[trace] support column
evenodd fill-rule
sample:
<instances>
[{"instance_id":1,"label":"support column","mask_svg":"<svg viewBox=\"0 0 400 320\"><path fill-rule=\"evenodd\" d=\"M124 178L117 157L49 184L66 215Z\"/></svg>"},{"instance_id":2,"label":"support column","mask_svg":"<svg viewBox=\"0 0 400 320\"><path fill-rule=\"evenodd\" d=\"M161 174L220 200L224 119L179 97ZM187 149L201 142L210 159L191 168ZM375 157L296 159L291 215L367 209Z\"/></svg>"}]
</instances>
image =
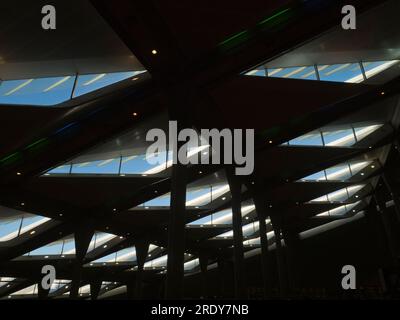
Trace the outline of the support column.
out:
<instances>
[{"instance_id":1,"label":"support column","mask_svg":"<svg viewBox=\"0 0 400 320\"><path fill-rule=\"evenodd\" d=\"M279 281L279 285L280 293L281 297L285 297L287 294L287 271L285 267L284 254L281 242L282 238L281 231L282 231L280 217L273 215L275 214L270 214L272 224L274 232L275 238L276 249L277 267Z\"/></svg>"},{"instance_id":2,"label":"support column","mask_svg":"<svg viewBox=\"0 0 400 320\"><path fill-rule=\"evenodd\" d=\"M70 295L69 294L70 299L77 299L82 276L82 268L83 262L85 257L91 240L93 236L94 232L93 230L85 229L80 229L75 232L74 236L75 240L75 255L76 257L73 266L73 274L71 286Z\"/></svg>"},{"instance_id":3,"label":"support column","mask_svg":"<svg viewBox=\"0 0 400 320\"><path fill-rule=\"evenodd\" d=\"M219 287L220 288L219 293L221 298L224 298L225 296L225 278L226 274L225 265L225 260L222 258L224 257L218 257L217 263L218 267L218 274L220 282Z\"/></svg>"},{"instance_id":4,"label":"support column","mask_svg":"<svg viewBox=\"0 0 400 320\"><path fill-rule=\"evenodd\" d=\"M203 299L206 299L208 295L208 291L207 278L208 257L207 253L203 252L202 251L199 255L200 268L201 272L202 280L202 295Z\"/></svg>"},{"instance_id":5,"label":"support column","mask_svg":"<svg viewBox=\"0 0 400 320\"><path fill-rule=\"evenodd\" d=\"M230 187L230 191L232 196L232 209L234 253L234 274L235 296L236 298L241 299L246 297L245 289L244 268L243 234L242 227L241 202L241 190L242 184L237 176L235 176L233 167L226 169L228 182Z\"/></svg>"},{"instance_id":6,"label":"support column","mask_svg":"<svg viewBox=\"0 0 400 320\"><path fill-rule=\"evenodd\" d=\"M48 296L50 289L45 290L42 286L41 281L39 281L37 285L38 287L38 299L40 300L44 300L48 299Z\"/></svg>"},{"instance_id":7,"label":"support column","mask_svg":"<svg viewBox=\"0 0 400 320\"><path fill-rule=\"evenodd\" d=\"M137 267L135 287L135 296L137 299L141 299L142 297L143 274L145 260L148 254L149 245L149 241L145 240L140 240L142 241L137 241L135 245L137 262Z\"/></svg>"},{"instance_id":8,"label":"support column","mask_svg":"<svg viewBox=\"0 0 400 320\"><path fill-rule=\"evenodd\" d=\"M91 300L97 300L101 289L102 281L94 281L90 283L90 286Z\"/></svg>"},{"instance_id":9,"label":"support column","mask_svg":"<svg viewBox=\"0 0 400 320\"><path fill-rule=\"evenodd\" d=\"M283 233L285 241L286 262L287 264L287 276L289 293L294 294L297 287L296 270L296 259L298 255L297 251L299 247L300 241L298 234L295 230L292 229L288 226L283 228Z\"/></svg>"},{"instance_id":10,"label":"support column","mask_svg":"<svg viewBox=\"0 0 400 320\"><path fill-rule=\"evenodd\" d=\"M183 294L184 264L185 236L186 206L186 170L185 166L178 163L173 165L172 169L171 188L171 194L170 217L168 229L168 253L167 272L165 296L168 299L178 299L182 298Z\"/></svg>"},{"instance_id":11,"label":"support column","mask_svg":"<svg viewBox=\"0 0 400 320\"><path fill-rule=\"evenodd\" d=\"M266 221L268 215L266 207L267 205L262 193L255 191L255 187L249 186L247 187L253 192L253 198L256 209L257 216L259 223L259 227L261 250L261 268L263 280L263 284L264 298L268 297L270 293L270 287L268 267L268 255L269 255Z\"/></svg>"},{"instance_id":12,"label":"support column","mask_svg":"<svg viewBox=\"0 0 400 320\"><path fill-rule=\"evenodd\" d=\"M397 263L395 247L395 240L393 236L389 220L385 211L386 207L384 201L379 194L374 194L372 204L371 202L373 212L378 216L381 223L384 236L388 249L391 259L393 265L396 265Z\"/></svg>"},{"instance_id":13,"label":"support column","mask_svg":"<svg viewBox=\"0 0 400 320\"><path fill-rule=\"evenodd\" d=\"M400 202L399 195L395 188L394 188L392 179L384 172L383 172L381 176L386 187L393 200L395 209L396 215L398 222L400 222Z\"/></svg>"}]
</instances>

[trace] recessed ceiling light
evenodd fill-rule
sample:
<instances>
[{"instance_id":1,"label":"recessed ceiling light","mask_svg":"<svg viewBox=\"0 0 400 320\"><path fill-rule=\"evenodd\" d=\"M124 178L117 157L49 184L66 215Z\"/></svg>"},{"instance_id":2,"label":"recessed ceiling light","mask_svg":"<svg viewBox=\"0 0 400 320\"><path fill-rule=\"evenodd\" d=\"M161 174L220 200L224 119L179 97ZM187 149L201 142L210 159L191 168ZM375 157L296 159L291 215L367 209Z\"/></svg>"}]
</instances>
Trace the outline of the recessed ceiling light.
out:
<instances>
[{"instance_id":1,"label":"recessed ceiling light","mask_svg":"<svg viewBox=\"0 0 400 320\"><path fill-rule=\"evenodd\" d=\"M156 55L157 54L157 50L153 49L152 52L153 55Z\"/></svg>"},{"instance_id":2,"label":"recessed ceiling light","mask_svg":"<svg viewBox=\"0 0 400 320\"><path fill-rule=\"evenodd\" d=\"M115 208L113 208L114 213L116 211L118 210Z\"/></svg>"},{"instance_id":3,"label":"recessed ceiling light","mask_svg":"<svg viewBox=\"0 0 400 320\"><path fill-rule=\"evenodd\" d=\"M142 174L143 177L146 177L148 175L146 174Z\"/></svg>"},{"instance_id":4,"label":"recessed ceiling light","mask_svg":"<svg viewBox=\"0 0 400 320\"><path fill-rule=\"evenodd\" d=\"M226 197L222 197L223 202L225 199L226 201Z\"/></svg>"},{"instance_id":5,"label":"recessed ceiling light","mask_svg":"<svg viewBox=\"0 0 400 320\"><path fill-rule=\"evenodd\" d=\"M366 174L362 173L361 172L361 176L364 176Z\"/></svg>"},{"instance_id":6,"label":"recessed ceiling light","mask_svg":"<svg viewBox=\"0 0 400 320\"><path fill-rule=\"evenodd\" d=\"M46 259L50 257L46 255L44 258Z\"/></svg>"},{"instance_id":7,"label":"recessed ceiling light","mask_svg":"<svg viewBox=\"0 0 400 320\"><path fill-rule=\"evenodd\" d=\"M199 174L202 174L202 171L199 171Z\"/></svg>"},{"instance_id":8,"label":"recessed ceiling light","mask_svg":"<svg viewBox=\"0 0 400 320\"><path fill-rule=\"evenodd\" d=\"M248 218L250 217L245 217L246 220L250 219Z\"/></svg>"},{"instance_id":9,"label":"recessed ceiling light","mask_svg":"<svg viewBox=\"0 0 400 320\"><path fill-rule=\"evenodd\" d=\"M382 90L381 95L385 95L385 92L383 91Z\"/></svg>"},{"instance_id":10,"label":"recessed ceiling light","mask_svg":"<svg viewBox=\"0 0 400 320\"><path fill-rule=\"evenodd\" d=\"M64 258L65 256L66 255L61 255L61 258Z\"/></svg>"},{"instance_id":11,"label":"recessed ceiling light","mask_svg":"<svg viewBox=\"0 0 400 320\"><path fill-rule=\"evenodd\" d=\"M37 231L33 230L29 233L32 235L36 233L36 232Z\"/></svg>"},{"instance_id":12,"label":"recessed ceiling light","mask_svg":"<svg viewBox=\"0 0 400 320\"><path fill-rule=\"evenodd\" d=\"M270 145L271 144L274 142L271 140L268 141Z\"/></svg>"},{"instance_id":13,"label":"recessed ceiling light","mask_svg":"<svg viewBox=\"0 0 400 320\"><path fill-rule=\"evenodd\" d=\"M21 172L18 172L15 174L20 175L21 175Z\"/></svg>"},{"instance_id":14,"label":"recessed ceiling light","mask_svg":"<svg viewBox=\"0 0 400 320\"><path fill-rule=\"evenodd\" d=\"M138 77L135 77L131 79L133 80L131 81L135 81L139 79Z\"/></svg>"},{"instance_id":15,"label":"recessed ceiling light","mask_svg":"<svg viewBox=\"0 0 400 320\"><path fill-rule=\"evenodd\" d=\"M21 202L21 206L24 206L26 204L23 202Z\"/></svg>"},{"instance_id":16,"label":"recessed ceiling light","mask_svg":"<svg viewBox=\"0 0 400 320\"><path fill-rule=\"evenodd\" d=\"M135 112L133 112L132 116L133 115L135 118L138 114Z\"/></svg>"},{"instance_id":17,"label":"recessed ceiling light","mask_svg":"<svg viewBox=\"0 0 400 320\"><path fill-rule=\"evenodd\" d=\"M375 167L375 165L371 165L371 168L374 169Z\"/></svg>"},{"instance_id":18,"label":"recessed ceiling light","mask_svg":"<svg viewBox=\"0 0 400 320\"><path fill-rule=\"evenodd\" d=\"M61 213L58 215L61 217L64 215Z\"/></svg>"},{"instance_id":19,"label":"recessed ceiling light","mask_svg":"<svg viewBox=\"0 0 400 320\"><path fill-rule=\"evenodd\" d=\"M103 248L107 248L107 245L104 245Z\"/></svg>"}]
</instances>

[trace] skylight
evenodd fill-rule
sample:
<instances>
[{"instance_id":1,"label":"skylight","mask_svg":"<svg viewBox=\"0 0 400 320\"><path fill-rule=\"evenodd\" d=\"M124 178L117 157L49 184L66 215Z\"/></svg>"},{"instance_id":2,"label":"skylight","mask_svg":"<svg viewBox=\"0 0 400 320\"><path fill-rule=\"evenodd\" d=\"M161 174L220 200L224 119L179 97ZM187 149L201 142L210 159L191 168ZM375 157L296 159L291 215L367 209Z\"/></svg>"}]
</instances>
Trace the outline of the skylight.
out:
<instances>
[{"instance_id":1,"label":"skylight","mask_svg":"<svg viewBox=\"0 0 400 320\"><path fill-rule=\"evenodd\" d=\"M0 83L0 104L23 105L48 106L56 105L71 99L94 91L99 89L133 77L147 71L129 71L123 72L82 75L64 75L56 77L44 78L38 78L15 80L5 80Z\"/></svg>"},{"instance_id":2,"label":"skylight","mask_svg":"<svg viewBox=\"0 0 400 320\"><path fill-rule=\"evenodd\" d=\"M192 222L187 225L193 225L228 225L232 223L232 209L225 209L227 210L222 210ZM244 217L250 213L255 210L255 205L251 204L253 205L242 205L241 211L242 217Z\"/></svg>"},{"instance_id":3,"label":"skylight","mask_svg":"<svg viewBox=\"0 0 400 320\"><path fill-rule=\"evenodd\" d=\"M349 187L338 190L323 196L317 198L310 201L310 203L323 202L343 202L349 199L350 198L363 188L366 186L364 185L355 185Z\"/></svg>"},{"instance_id":4,"label":"skylight","mask_svg":"<svg viewBox=\"0 0 400 320\"><path fill-rule=\"evenodd\" d=\"M291 140L281 145L286 145L293 146L309 146L332 147L350 147L357 143L383 126L382 124L373 124L375 125L361 126L353 126L349 125L347 128L335 129L327 129L323 128L306 134Z\"/></svg>"},{"instance_id":5,"label":"skylight","mask_svg":"<svg viewBox=\"0 0 400 320\"><path fill-rule=\"evenodd\" d=\"M52 219L45 217L26 213L0 206L0 212L6 213L14 213L6 218L0 218L0 242L5 242L14 239L44 223Z\"/></svg>"},{"instance_id":6,"label":"skylight","mask_svg":"<svg viewBox=\"0 0 400 320\"><path fill-rule=\"evenodd\" d=\"M228 183L218 185L199 187L188 188L186 195L186 207L198 207L206 205L210 203L216 199L224 195L230 191ZM152 207L170 207L170 193L168 193L163 195L139 205L138 208L143 207L146 209Z\"/></svg>"},{"instance_id":7,"label":"skylight","mask_svg":"<svg viewBox=\"0 0 400 320\"><path fill-rule=\"evenodd\" d=\"M359 162L354 162L337 165L318 172L303 178L299 181L345 181L349 179L358 173L372 163L372 161L357 161Z\"/></svg>"},{"instance_id":8,"label":"skylight","mask_svg":"<svg viewBox=\"0 0 400 320\"><path fill-rule=\"evenodd\" d=\"M23 256L46 256L58 256L75 255L75 242L73 237L66 237L66 238L56 241L39 248L28 253Z\"/></svg>"},{"instance_id":9,"label":"skylight","mask_svg":"<svg viewBox=\"0 0 400 320\"><path fill-rule=\"evenodd\" d=\"M357 201L357 202L350 204L343 205L338 207L321 213L316 215L318 217L338 217L346 215L346 214L352 210L358 205L362 202L361 201Z\"/></svg>"},{"instance_id":10,"label":"skylight","mask_svg":"<svg viewBox=\"0 0 400 320\"><path fill-rule=\"evenodd\" d=\"M392 60L390 61L358 62L350 63L323 65L302 66L292 67L267 68L260 66L244 74L244 75L289 79L312 80L329 81L333 82L352 83L360 83L378 74L399 63L399 60Z\"/></svg>"}]
</instances>

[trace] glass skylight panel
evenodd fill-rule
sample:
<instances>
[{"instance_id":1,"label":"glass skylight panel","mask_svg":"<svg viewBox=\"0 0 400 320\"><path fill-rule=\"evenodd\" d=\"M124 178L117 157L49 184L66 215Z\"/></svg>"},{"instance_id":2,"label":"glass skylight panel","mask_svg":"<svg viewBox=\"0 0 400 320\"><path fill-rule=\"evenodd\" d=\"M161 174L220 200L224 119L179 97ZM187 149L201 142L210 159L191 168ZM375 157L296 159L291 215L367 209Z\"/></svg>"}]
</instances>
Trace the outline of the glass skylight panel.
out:
<instances>
[{"instance_id":1,"label":"glass skylight panel","mask_svg":"<svg viewBox=\"0 0 400 320\"><path fill-rule=\"evenodd\" d=\"M220 211L197 220L190 223L187 225L227 225L232 224L232 210L230 209L226 209L221 211ZM253 205L244 205L241 209L242 217L246 216L246 215L255 210L255 206Z\"/></svg>"},{"instance_id":2,"label":"glass skylight panel","mask_svg":"<svg viewBox=\"0 0 400 320\"><path fill-rule=\"evenodd\" d=\"M88 295L90 295L91 291L90 290L90 286L88 283L87 285L81 286L78 291L79 296Z\"/></svg>"},{"instance_id":3,"label":"glass skylight panel","mask_svg":"<svg viewBox=\"0 0 400 320\"><path fill-rule=\"evenodd\" d=\"M103 263L110 263L129 262L135 262L136 260L136 251L135 247L129 247L110 254L95 260L90 265L94 264Z\"/></svg>"},{"instance_id":4,"label":"glass skylight panel","mask_svg":"<svg viewBox=\"0 0 400 320\"><path fill-rule=\"evenodd\" d=\"M14 281L17 278L7 277L0 277L0 288L4 286L6 286L10 285L10 283Z\"/></svg>"},{"instance_id":5,"label":"glass skylight panel","mask_svg":"<svg viewBox=\"0 0 400 320\"><path fill-rule=\"evenodd\" d=\"M345 181L349 179L358 173L367 166L373 162L371 161L357 161L359 162L354 162L343 164L337 165L310 175L299 180L303 181Z\"/></svg>"},{"instance_id":6,"label":"glass skylight panel","mask_svg":"<svg viewBox=\"0 0 400 320\"><path fill-rule=\"evenodd\" d=\"M245 225L242 227L243 237L249 237L258 232L259 228L259 223L260 222L256 221ZM221 238L225 239L232 238L233 236L233 230L229 230L231 231L228 231L216 236L215 239L221 239ZM270 221L268 218L266 221L267 224L271 222Z\"/></svg>"},{"instance_id":7,"label":"glass skylight panel","mask_svg":"<svg viewBox=\"0 0 400 320\"><path fill-rule=\"evenodd\" d=\"M352 128L348 128L350 129L334 130L330 131L326 130L322 130L325 146L327 146L346 147L351 146L356 143L355 137Z\"/></svg>"},{"instance_id":8,"label":"glass skylight panel","mask_svg":"<svg viewBox=\"0 0 400 320\"><path fill-rule=\"evenodd\" d=\"M36 215L31 215L25 214L22 220L21 230L20 228L20 235L44 223L51 220L50 218Z\"/></svg>"},{"instance_id":9,"label":"glass skylight panel","mask_svg":"<svg viewBox=\"0 0 400 320\"><path fill-rule=\"evenodd\" d=\"M308 146L323 146L323 142L321 134L319 131L314 131L296 138L289 141L289 145Z\"/></svg>"},{"instance_id":10,"label":"glass skylight panel","mask_svg":"<svg viewBox=\"0 0 400 320\"><path fill-rule=\"evenodd\" d=\"M163 255L163 256L153 259L149 261L145 262L144 267L145 268L159 268L166 267L167 265L168 255Z\"/></svg>"},{"instance_id":11,"label":"glass skylight panel","mask_svg":"<svg viewBox=\"0 0 400 320\"><path fill-rule=\"evenodd\" d=\"M365 73L365 74L368 79L378 74L395 65L399 63L399 60L393 60L389 61L383 61L367 62L363 62L363 66Z\"/></svg>"},{"instance_id":12,"label":"glass skylight panel","mask_svg":"<svg viewBox=\"0 0 400 320\"><path fill-rule=\"evenodd\" d=\"M382 124L376 124L374 125L365 126L359 127L355 127L354 129L357 140L358 141L360 141L377 130L383 126Z\"/></svg>"},{"instance_id":13,"label":"glass skylight panel","mask_svg":"<svg viewBox=\"0 0 400 320\"><path fill-rule=\"evenodd\" d=\"M335 217L342 216L346 214L351 211L355 207L361 203L361 201L360 201L353 203L340 206L331 210L326 211L322 213L315 215L318 217Z\"/></svg>"},{"instance_id":14,"label":"glass skylight panel","mask_svg":"<svg viewBox=\"0 0 400 320\"><path fill-rule=\"evenodd\" d=\"M75 243L74 238L64 238L66 239L59 240L51 243L39 248L32 251L24 255L25 256L42 256L42 255L46 256L53 255L51 256L60 255L74 255L75 253Z\"/></svg>"},{"instance_id":15,"label":"glass skylight panel","mask_svg":"<svg viewBox=\"0 0 400 320\"><path fill-rule=\"evenodd\" d=\"M5 242L17 237L19 233L19 229L21 225L22 219L23 218L16 218L18 219L12 218L2 218L4 219L0 219L0 242Z\"/></svg>"},{"instance_id":16,"label":"glass skylight panel","mask_svg":"<svg viewBox=\"0 0 400 320\"><path fill-rule=\"evenodd\" d=\"M71 174L118 174L119 170L120 158L115 159L108 159L89 162L80 163L72 164Z\"/></svg>"},{"instance_id":17,"label":"glass skylight panel","mask_svg":"<svg viewBox=\"0 0 400 320\"><path fill-rule=\"evenodd\" d=\"M206 205L212 202L217 198L222 196L229 192L229 184L221 184L223 185L209 186L198 188L189 188L186 193L186 207L198 207ZM163 195L142 204L137 207L143 207L146 209L150 207L170 207L170 193L168 193Z\"/></svg>"},{"instance_id":18,"label":"glass skylight panel","mask_svg":"<svg viewBox=\"0 0 400 320\"><path fill-rule=\"evenodd\" d=\"M310 203L319 202L343 202L347 200L364 187L364 185L355 185L349 187L338 190L310 201Z\"/></svg>"},{"instance_id":19,"label":"glass skylight panel","mask_svg":"<svg viewBox=\"0 0 400 320\"><path fill-rule=\"evenodd\" d=\"M341 129L327 129L323 128L300 136L285 143L281 144L281 146L315 146L338 147L349 147L353 146L356 142L360 142L360 141L374 132L383 126L383 124L374 124L374 125L355 127L350 126L349 128Z\"/></svg>"},{"instance_id":20,"label":"glass skylight panel","mask_svg":"<svg viewBox=\"0 0 400 320\"><path fill-rule=\"evenodd\" d=\"M16 292L12 293L11 292L11 296L29 295L37 295L38 293L38 289L37 284L35 284L30 286L29 286Z\"/></svg>"},{"instance_id":21,"label":"glass skylight panel","mask_svg":"<svg viewBox=\"0 0 400 320\"><path fill-rule=\"evenodd\" d=\"M0 242L3 242L11 240L36 227L52 219L46 217L24 213L21 212L21 215L17 215L13 217L4 218L0 218Z\"/></svg>"},{"instance_id":22,"label":"glass skylight panel","mask_svg":"<svg viewBox=\"0 0 400 320\"><path fill-rule=\"evenodd\" d=\"M89 244L87 253L99 247L112 240L116 238L117 236L113 234L102 232L95 232L95 233L92 237L91 241Z\"/></svg>"},{"instance_id":23,"label":"glass skylight panel","mask_svg":"<svg viewBox=\"0 0 400 320\"><path fill-rule=\"evenodd\" d=\"M71 98L71 94L75 78L75 75L66 75L68 76L46 78L15 80L10 80L2 81L0 85L0 103L4 104L37 105L41 105L45 106L58 104Z\"/></svg>"},{"instance_id":24,"label":"glass skylight panel","mask_svg":"<svg viewBox=\"0 0 400 320\"><path fill-rule=\"evenodd\" d=\"M359 83L365 80L359 63L347 63L345 64L323 65L317 67L321 81L345 82L348 83Z\"/></svg>"},{"instance_id":25,"label":"glass skylight panel","mask_svg":"<svg viewBox=\"0 0 400 320\"><path fill-rule=\"evenodd\" d=\"M69 174L71 171L71 164L65 164L52 169L47 172L47 174Z\"/></svg>"},{"instance_id":26,"label":"glass skylight panel","mask_svg":"<svg viewBox=\"0 0 400 320\"><path fill-rule=\"evenodd\" d=\"M283 78L292 79L313 80L317 80L317 78L316 71L314 66L304 66L302 67L294 67L284 68L268 69L268 76L270 77Z\"/></svg>"},{"instance_id":27,"label":"glass skylight panel","mask_svg":"<svg viewBox=\"0 0 400 320\"><path fill-rule=\"evenodd\" d=\"M105 73L96 74L78 75L77 81L73 96L73 97L77 97L99 89L116 83L135 76L145 71L127 71L129 72Z\"/></svg>"},{"instance_id":28,"label":"glass skylight panel","mask_svg":"<svg viewBox=\"0 0 400 320\"><path fill-rule=\"evenodd\" d=\"M190 271L198 267L200 264L199 258L194 258L196 259L193 259L189 261L184 263L184 270L186 271Z\"/></svg>"},{"instance_id":29,"label":"glass skylight panel","mask_svg":"<svg viewBox=\"0 0 400 320\"><path fill-rule=\"evenodd\" d=\"M159 154L148 157L144 154L145 155L135 155L123 157L121 163L121 174L144 174L149 175L158 173L166 170L168 166L167 161L167 155L170 159L172 156L172 152L166 153L168 152L160 152ZM151 163L156 159L161 160L162 158L162 163Z\"/></svg>"},{"instance_id":30,"label":"glass skylight panel","mask_svg":"<svg viewBox=\"0 0 400 320\"><path fill-rule=\"evenodd\" d=\"M63 280L55 279L50 288L49 293L52 293L64 287L65 287L71 283L71 280Z\"/></svg>"},{"instance_id":31,"label":"glass skylight panel","mask_svg":"<svg viewBox=\"0 0 400 320\"><path fill-rule=\"evenodd\" d=\"M257 76L265 77L266 76L266 72L265 68L261 67L257 68L246 73L246 75Z\"/></svg>"}]
</instances>

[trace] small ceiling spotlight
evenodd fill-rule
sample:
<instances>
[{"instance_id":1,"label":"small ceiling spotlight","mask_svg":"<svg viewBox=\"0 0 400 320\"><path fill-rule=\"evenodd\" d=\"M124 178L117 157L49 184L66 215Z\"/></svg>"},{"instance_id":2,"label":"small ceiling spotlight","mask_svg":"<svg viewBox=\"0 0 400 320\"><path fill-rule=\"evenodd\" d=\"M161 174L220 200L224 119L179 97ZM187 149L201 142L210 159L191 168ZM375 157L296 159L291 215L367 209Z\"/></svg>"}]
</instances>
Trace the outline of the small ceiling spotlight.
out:
<instances>
[{"instance_id":1,"label":"small ceiling spotlight","mask_svg":"<svg viewBox=\"0 0 400 320\"><path fill-rule=\"evenodd\" d=\"M20 205L23 206L26 204L23 202L22 201Z\"/></svg>"},{"instance_id":2,"label":"small ceiling spotlight","mask_svg":"<svg viewBox=\"0 0 400 320\"><path fill-rule=\"evenodd\" d=\"M375 165L371 165L371 168L374 169L375 167Z\"/></svg>"},{"instance_id":3,"label":"small ceiling spotlight","mask_svg":"<svg viewBox=\"0 0 400 320\"><path fill-rule=\"evenodd\" d=\"M137 112L133 112L132 114L134 117L138 116L138 113Z\"/></svg>"},{"instance_id":4,"label":"small ceiling spotlight","mask_svg":"<svg viewBox=\"0 0 400 320\"><path fill-rule=\"evenodd\" d=\"M385 95L385 92L383 91L382 90L381 95Z\"/></svg>"},{"instance_id":5,"label":"small ceiling spotlight","mask_svg":"<svg viewBox=\"0 0 400 320\"><path fill-rule=\"evenodd\" d=\"M140 78L137 77L135 77L131 79L133 80L131 81L136 81Z\"/></svg>"},{"instance_id":6,"label":"small ceiling spotlight","mask_svg":"<svg viewBox=\"0 0 400 320\"><path fill-rule=\"evenodd\" d=\"M20 172L15 173L19 176L23 173Z\"/></svg>"},{"instance_id":7,"label":"small ceiling spotlight","mask_svg":"<svg viewBox=\"0 0 400 320\"><path fill-rule=\"evenodd\" d=\"M37 231L33 230L29 233L32 235L36 233L36 232Z\"/></svg>"},{"instance_id":8,"label":"small ceiling spotlight","mask_svg":"<svg viewBox=\"0 0 400 320\"><path fill-rule=\"evenodd\" d=\"M271 140L269 140L268 143L271 144L274 142Z\"/></svg>"},{"instance_id":9,"label":"small ceiling spotlight","mask_svg":"<svg viewBox=\"0 0 400 320\"><path fill-rule=\"evenodd\" d=\"M223 202L225 199L226 201L226 197L222 197Z\"/></svg>"},{"instance_id":10,"label":"small ceiling spotlight","mask_svg":"<svg viewBox=\"0 0 400 320\"><path fill-rule=\"evenodd\" d=\"M154 49L151 51L153 55L156 55L158 53L157 50Z\"/></svg>"}]
</instances>

